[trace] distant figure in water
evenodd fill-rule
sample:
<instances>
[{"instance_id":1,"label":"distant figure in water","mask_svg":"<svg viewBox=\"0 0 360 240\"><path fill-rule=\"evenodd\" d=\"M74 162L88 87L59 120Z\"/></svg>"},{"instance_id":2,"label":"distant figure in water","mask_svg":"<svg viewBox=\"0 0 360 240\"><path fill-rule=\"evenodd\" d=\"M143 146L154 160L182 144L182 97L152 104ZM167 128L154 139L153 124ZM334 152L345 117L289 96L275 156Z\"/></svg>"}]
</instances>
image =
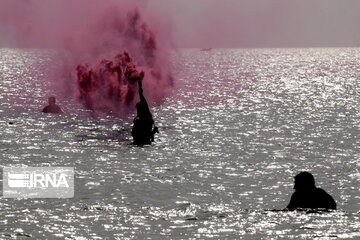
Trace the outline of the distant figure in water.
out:
<instances>
[{"instance_id":1,"label":"distant figure in water","mask_svg":"<svg viewBox=\"0 0 360 240\"><path fill-rule=\"evenodd\" d=\"M155 133L159 133L158 128L154 126L154 121L147 102L143 94L142 84L142 80L144 76L144 72L141 72L138 80L138 84L140 100L136 105L137 112L137 116L134 118L133 122L134 124L131 132L134 140L134 144L139 145L150 144L154 141L154 137Z\"/></svg>"},{"instance_id":2,"label":"distant figure in water","mask_svg":"<svg viewBox=\"0 0 360 240\"><path fill-rule=\"evenodd\" d=\"M292 196L290 202L286 208L286 209L290 210L294 210L299 208L322 209L331 209L336 210L336 203L332 197L327 192L322 189L315 186L315 182L314 178L312 174L308 172L302 172L295 176L295 183L294 187L295 191Z\"/></svg>"},{"instance_id":3,"label":"distant figure in water","mask_svg":"<svg viewBox=\"0 0 360 240\"><path fill-rule=\"evenodd\" d=\"M49 105L45 107L42 111L44 113L52 113L59 114L63 113L63 112L60 107L56 104L56 98L53 96L52 96L48 98L48 101Z\"/></svg>"}]
</instances>

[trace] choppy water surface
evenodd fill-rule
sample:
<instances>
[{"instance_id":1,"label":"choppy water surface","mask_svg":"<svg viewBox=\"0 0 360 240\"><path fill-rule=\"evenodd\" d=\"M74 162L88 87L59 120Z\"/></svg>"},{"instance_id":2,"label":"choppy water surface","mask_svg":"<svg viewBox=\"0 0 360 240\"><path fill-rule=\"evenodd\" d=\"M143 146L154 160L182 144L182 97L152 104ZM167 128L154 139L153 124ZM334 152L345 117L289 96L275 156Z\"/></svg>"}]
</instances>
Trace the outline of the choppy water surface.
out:
<instances>
[{"instance_id":1,"label":"choppy water surface","mask_svg":"<svg viewBox=\"0 0 360 240\"><path fill-rule=\"evenodd\" d=\"M46 97L52 93L51 74L46 62L53 61L61 63L54 52L41 50L0 49L0 148L1 166L72 166L76 168L75 197L71 199L12 199L0 198L0 237L4 238L131 239L202 239L206 238L259 239L360 239L360 217L360 152L359 127L360 79L359 75L360 49L288 49L224 50L200 51L196 49L181 50L172 56L177 83L173 92L162 105L153 107L153 113L161 132L154 145L146 147L131 146L130 130L133 115L121 120L106 116L94 118L73 99L60 94L58 102L68 114L59 117L38 113L46 103ZM318 185L330 193L337 201L338 211L327 213L279 212L269 210L285 208L293 191L293 178L301 169L313 172Z\"/></svg>"}]
</instances>

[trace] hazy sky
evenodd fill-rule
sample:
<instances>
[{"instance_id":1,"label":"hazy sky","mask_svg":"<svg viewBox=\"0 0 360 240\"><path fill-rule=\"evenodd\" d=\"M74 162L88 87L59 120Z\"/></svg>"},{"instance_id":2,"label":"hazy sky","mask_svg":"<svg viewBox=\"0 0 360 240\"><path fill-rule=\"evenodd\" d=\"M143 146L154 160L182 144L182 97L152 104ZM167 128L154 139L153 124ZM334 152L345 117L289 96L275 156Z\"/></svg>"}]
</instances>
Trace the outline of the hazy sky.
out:
<instances>
[{"instance_id":1,"label":"hazy sky","mask_svg":"<svg viewBox=\"0 0 360 240\"><path fill-rule=\"evenodd\" d=\"M75 24L68 23L76 16L81 19L81 11L85 8L89 10L87 15L80 20L83 22L95 20L99 8L95 8L94 14L89 9L90 3L105 5L110 2L120 1L122 6L127 2L139 2L148 17L153 18L149 23L155 23L155 30L167 43L170 38L176 47L198 47L202 48L211 47L337 47L360 46L360 0L100 0L96 1L48 0L0 0L0 45L18 44L18 42L33 42L46 40L50 42L54 40L65 41L60 37L65 27L71 27ZM61 8L55 6L61 4Z\"/></svg>"},{"instance_id":2,"label":"hazy sky","mask_svg":"<svg viewBox=\"0 0 360 240\"><path fill-rule=\"evenodd\" d=\"M149 8L164 11L173 22L171 26L175 43L181 47L302 47L360 46L360 0L151 0L147 2Z\"/></svg>"}]
</instances>

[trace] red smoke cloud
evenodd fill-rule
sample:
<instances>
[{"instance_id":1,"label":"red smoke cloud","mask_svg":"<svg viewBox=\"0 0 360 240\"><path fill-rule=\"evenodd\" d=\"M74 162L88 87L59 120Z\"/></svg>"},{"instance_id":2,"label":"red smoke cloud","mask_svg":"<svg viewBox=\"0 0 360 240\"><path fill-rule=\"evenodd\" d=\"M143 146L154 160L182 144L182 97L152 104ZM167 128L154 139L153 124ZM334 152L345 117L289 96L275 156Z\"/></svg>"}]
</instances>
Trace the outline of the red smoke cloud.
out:
<instances>
[{"instance_id":1,"label":"red smoke cloud","mask_svg":"<svg viewBox=\"0 0 360 240\"><path fill-rule=\"evenodd\" d=\"M159 37L162 29L154 28L150 21L160 17L153 16L132 1L100 0L26 0L0 0L0 42L9 46L66 49L71 58L67 59L66 74L59 74L67 76L72 75L71 79L66 79L65 84L74 86L74 92L87 108L120 114L123 113L137 101L135 78L142 70L145 74L143 82L145 93L150 102L160 100L173 84L168 56L170 40Z\"/></svg>"},{"instance_id":2,"label":"red smoke cloud","mask_svg":"<svg viewBox=\"0 0 360 240\"><path fill-rule=\"evenodd\" d=\"M128 52L125 52L118 54L113 61L103 59L96 67L91 68L87 65L79 64L76 69L77 73L79 93L79 97L87 108L95 110L101 110L106 112L119 113L124 113L127 109L127 107L133 104L137 90L137 82L144 78L144 72L142 71L139 73Z\"/></svg>"}]
</instances>

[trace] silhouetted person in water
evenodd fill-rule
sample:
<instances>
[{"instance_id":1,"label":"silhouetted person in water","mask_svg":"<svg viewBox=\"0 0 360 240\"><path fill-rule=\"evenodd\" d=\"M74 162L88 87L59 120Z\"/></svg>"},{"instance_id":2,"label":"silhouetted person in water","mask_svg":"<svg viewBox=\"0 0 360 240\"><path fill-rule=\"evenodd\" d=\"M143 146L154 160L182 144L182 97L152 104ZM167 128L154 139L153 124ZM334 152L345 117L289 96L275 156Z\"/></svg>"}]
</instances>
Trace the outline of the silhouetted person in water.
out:
<instances>
[{"instance_id":1,"label":"silhouetted person in water","mask_svg":"<svg viewBox=\"0 0 360 240\"><path fill-rule=\"evenodd\" d=\"M52 113L59 114L63 113L63 112L60 107L56 104L56 98L52 96L53 97L49 97L48 100L49 105L45 107L42 111L42 112L47 113Z\"/></svg>"},{"instance_id":2,"label":"silhouetted person in water","mask_svg":"<svg viewBox=\"0 0 360 240\"><path fill-rule=\"evenodd\" d=\"M315 186L315 182L314 178L312 174L308 172L302 172L295 176L295 183L294 187L295 191L292 196L290 202L286 208L286 209L290 210L294 210L299 208L322 209L332 209L336 210L336 204L334 200L327 192L322 189Z\"/></svg>"},{"instance_id":3,"label":"silhouetted person in water","mask_svg":"<svg viewBox=\"0 0 360 240\"><path fill-rule=\"evenodd\" d=\"M144 96L143 97L142 81L144 74L142 71L140 74L140 79L138 80L138 84L140 100L136 105L137 112L137 116L135 118L133 122L134 124L132 130L132 135L134 140L134 144L138 145L149 144L154 141L154 134L159 132L158 131L158 127L154 127L154 121L153 119L146 100Z\"/></svg>"}]
</instances>

